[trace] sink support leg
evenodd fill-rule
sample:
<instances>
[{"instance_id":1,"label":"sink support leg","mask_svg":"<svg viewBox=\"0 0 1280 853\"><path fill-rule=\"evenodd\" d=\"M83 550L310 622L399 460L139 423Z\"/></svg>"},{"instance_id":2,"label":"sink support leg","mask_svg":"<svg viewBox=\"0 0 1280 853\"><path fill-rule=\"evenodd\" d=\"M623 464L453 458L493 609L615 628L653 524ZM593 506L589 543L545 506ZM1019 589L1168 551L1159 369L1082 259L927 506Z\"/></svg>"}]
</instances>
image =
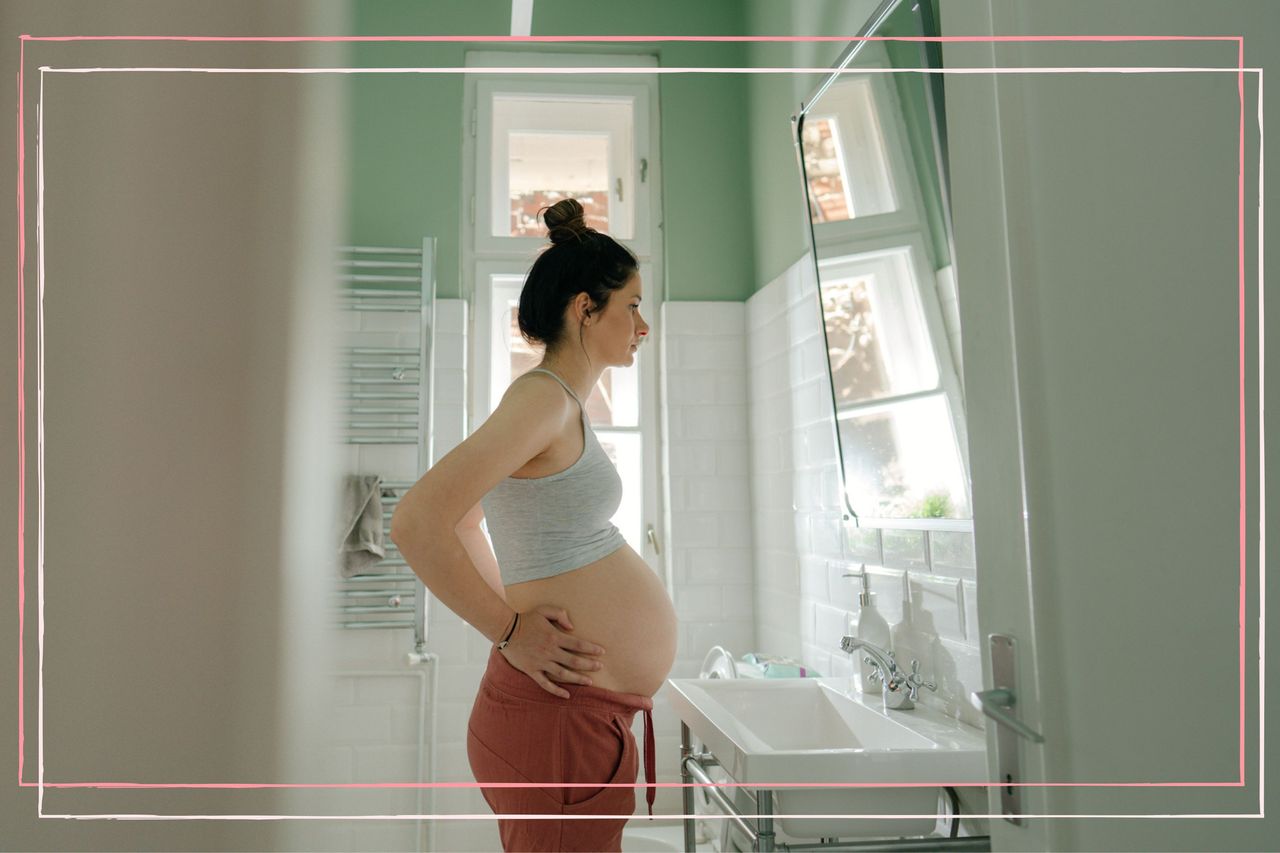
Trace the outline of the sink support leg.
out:
<instances>
[{"instance_id":1,"label":"sink support leg","mask_svg":"<svg viewBox=\"0 0 1280 853\"><path fill-rule=\"evenodd\" d=\"M775 849L775 837L773 827L773 794L771 789L756 789L757 813L757 836L755 849L764 853L772 853Z\"/></svg>"},{"instance_id":2,"label":"sink support leg","mask_svg":"<svg viewBox=\"0 0 1280 853\"><path fill-rule=\"evenodd\" d=\"M684 851L696 851L696 823L694 807L694 791L691 785L693 778L686 768L686 759L692 752L692 742L690 729L687 724L681 721L680 761L682 789L682 808L684 816L683 821Z\"/></svg>"}]
</instances>

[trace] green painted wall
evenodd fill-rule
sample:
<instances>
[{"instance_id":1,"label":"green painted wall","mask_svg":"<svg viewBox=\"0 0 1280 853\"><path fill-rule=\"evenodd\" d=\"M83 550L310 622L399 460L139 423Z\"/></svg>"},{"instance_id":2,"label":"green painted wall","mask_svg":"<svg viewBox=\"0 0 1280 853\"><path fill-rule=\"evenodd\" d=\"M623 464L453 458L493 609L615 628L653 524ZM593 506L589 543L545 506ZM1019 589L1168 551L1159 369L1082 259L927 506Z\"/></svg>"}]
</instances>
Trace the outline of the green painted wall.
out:
<instances>
[{"instance_id":1,"label":"green painted wall","mask_svg":"<svg viewBox=\"0 0 1280 853\"><path fill-rule=\"evenodd\" d=\"M751 185L754 226L753 244L756 258L756 290L773 280L809 251L806 203L790 119L826 74L817 73L752 74L748 85L751 117L750 132ZM854 35L876 6L878 0L819 0L809 3L780 3L775 0L747 0L747 25L752 35L783 35L806 36ZM752 66L830 68L847 44L846 40L813 42L752 42L748 51Z\"/></svg>"},{"instance_id":2,"label":"green painted wall","mask_svg":"<svg viewBox=\"0 0 1280 853\"><path fill-rule=\"evenodd\" d=\"M660 80L661 162L667 299L744 301L756 288L748 135L748 74L662 74ZM351 76L351 194L350 239L353 243L415 245L425 233L439 238L438 296L459 297L459 210L462 197L463 74L363 74ZM545 0L534 4L532 35L735 35L744 32L743 5L733 0L614 2L597 0ZM661 66L721 67L746 65L746 49L741 43L652 42L609 46L477 41L461 43L357 43L353 48L353 62L360 67L461 66L466 49L544 51L642 51L656 55ZM510 0L473 0L469 2L383 2L354 4L354 34L367 36L411 34L501 36L510 33Z\"/></svg>"},{"instance_id":3,"label":"green painted wall","mask_svg":"<svg viewBox=\"0 0 1280 853\"><path fill-rule=\"evenodd\" d=\"M783 72L766 74L697 73L660 75L660 145L665 276L668 300L743 301L790 266L808 250L806 210L789 119L824 75ZM348 77L351 101L350 242L413 245L426 233L439 238L439 296L460 295L460 205L462 197L463 74L361 74ZM638 42L634 44L514 43L481 40L510 33L510 0L472 0L468 2L383 0L353 4L353 35L475 35L479 40L453 43L355 43L352 58L359 67L462 66L466 49L645 53L656 55L662 67L831 67L847 42ZM775 0L649 0L640 4L615 0L540 0L534 4L532 35L853 35L877 5L876 0L819 0L797 4ZM919 80L902 82L914 159L926 179L925 206L938 265L948 256ZM909 66L916 62L911 46L893 55Z\"/></svg>"},{"instance_id":4,"label":"green painted wall","mask_svg":"<svg viewBox=\"0 0 1280 853\"><path fill-rule=\"evenodd\" d=\"M350 241L355 244L415 246L426 234L438 237L438 297L459 297L460 200L462 196L463 78L461 74L404 74L350 74ZM506 34L510 31L510 0L477 0L465 3L381 0L353 4L353 35L369 36ZM480 43L354 43L351 53L356 67L462 66L466 49L484 46Z\"/></svg>"}]
</instances>

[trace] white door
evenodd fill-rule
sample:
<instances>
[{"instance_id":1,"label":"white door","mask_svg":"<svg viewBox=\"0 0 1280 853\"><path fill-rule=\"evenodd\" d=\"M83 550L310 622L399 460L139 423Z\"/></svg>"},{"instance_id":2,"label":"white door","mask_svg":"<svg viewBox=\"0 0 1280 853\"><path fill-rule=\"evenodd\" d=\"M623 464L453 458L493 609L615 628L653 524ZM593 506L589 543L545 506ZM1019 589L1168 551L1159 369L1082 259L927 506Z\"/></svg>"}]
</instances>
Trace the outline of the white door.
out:
<instances>
[{"instance_id":1,"label":"white door","mask_svg":"<svg viewBox=\"0 0 1280 853\"><path fill-rule=\"evenodd\" d=\"M1259 814L1258 501L1257 78L1245 75L1243 116L1235 73L1088 73L947 75L946 91L973 485L984 689L999 688L985 637L1003 633L1015 643L1013 717L1044 742L1015 734L1007 742L1017 755L1001 754L1000 724L988 721L990 780L1013 767L1023 814L1080 817L1001 819L1007 803L999 786L989 788L992 850L1165 849L1265 849L1274 842ZM1274 29L1211 9L1169 4L1039 4L988 0L943 7L943 34L1185 33L1254 32L1263 42ZM946 44L947 68L1096 66L1233 67L1240 47L1233 42L1064 45L1025 43ZM1243 167L1243 230L1238 224Z\"/></svg>"},{"instance_id":2,"label":"white door","mask_svg":"<svg viewBox=\"0 0 1280 853\"><path fill-rule=\"evenodd\" d=\"M995 689L988 635L997 634L1013 639L1015 705L1005 711L1041 736L1044 730L1028 559L1023 486L1026 476L1019 398L1011 392L1019 383L1012 325L1009 232L1004 228L1006 199L992 188L1002 187L1003 162L997 140L1001 130L995 104L999 80L975 76L946 79L946 104L950 134L952 194L966 389L978 577L977 587L984 689ZM1010 761L1017 767L1015 782L1044 780L1048 775L1044 745L1016 735L1011 738L988 717L987 724L988 780L1002 779ZM989 788L987 797L992 850L1050 851L1043 820L1023 819L1017 825L993 816L1004 813L1000 788ZM1016 808L1026 814L1048 814L1047 790L1013 784L1006 791L1017 796ZM976 47L970 64L977 65Z\"/></svg>"}]
</instances>

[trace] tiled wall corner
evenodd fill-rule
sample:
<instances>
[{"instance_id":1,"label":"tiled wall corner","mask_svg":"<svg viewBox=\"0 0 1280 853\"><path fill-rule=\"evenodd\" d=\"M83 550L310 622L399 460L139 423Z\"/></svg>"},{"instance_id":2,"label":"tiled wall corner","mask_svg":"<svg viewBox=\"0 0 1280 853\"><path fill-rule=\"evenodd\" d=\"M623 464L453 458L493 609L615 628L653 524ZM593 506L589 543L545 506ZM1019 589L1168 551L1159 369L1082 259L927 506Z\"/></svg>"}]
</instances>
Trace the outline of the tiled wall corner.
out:
<instances>
[{"instance_id":1,"label":"tiled wall corner","mask_svg":"<svg viewBox=\"0 0 1280 853\"><path fill-rule=\"evenodd\" d=\"M679 623L677 655L670 677L698 677L709 649L719 644L737 656L756 650L753 547L751 527L752 486L746 399L747 365L745 307L741 302L665 302L656 329L662 351L664 393L662 405L664 452L667 466L670 557L674 587L671 592ZM661 691L655 698L654 718L658 778L678 778L679 719ZM682 812L679 789L658 789L654 814Z\"/></svg>"},{"instance_id":2,"label":"tiled wall corner","mask_svg":"<svg viewBox=\"0 0 1280 853\"><path fill-rule=\"evenodd\" d=\"M756 591L762 651L797 657L823 674L838 674L843 662L831 657L831 649L838 650L839 630L848 617L831 600L840 578L831 578L827 561L843 558L841 498L839 494L834 431L829 412L830 405L816 288L810 285L811 271L800 261L746 302L749 349L748 399L754 502L752 513L758 563Z\"/></svg>"},{"instance_id":3,"label":"tiled wall corner","mask_svg":"<svg viewBox=\"0 0 1280 853\"><path fill-rule=\"evenodd\" d=\"M979 728L984 718L967 702L967 691L982 689L976 610L976 573L972 534L931 531L927 551L922 532L865 530L844 519L817 288L811 258L807 256L747 300L749 458L754 498L752 513L756 561L757 637L759 650L795 656L825 675L852 677L853 659L839 649L839 634L857 631L859 580L840 576L865 564L878 608L894 630L898 660L920 659L921 671L938 685L936 693L925 692L920 701ZM965 813L987 812L986 797L965 787L958 790ZM954 312L954 284L944 276L941 286ZM986 820L977 819L964 825L970 833L985 834Z\"/></svg>"},{"instance_id":4,"label":"tiled wall corner","mask_svg":"<svg viewBox=\"0 0 1280 853\"><path fill-rule=\"evenodd\" d=\"M852 675L852 658L839 649L840 635L857 630L859 580L840 576L866 565L877 608L895 630L898 660L920 659L921 673L938 683L937 693L923 692L921 701L978 727L983 719L966 700L968 690L982 689L976 625L976 573L971 534L931 531L927 547L923 530L866 530L844 519L817 288L811 258L806 256L748 300L748 420L750 431L757 572L758 634L763 651L796 656L823 674Z\"/></svg>"}]
</instances>

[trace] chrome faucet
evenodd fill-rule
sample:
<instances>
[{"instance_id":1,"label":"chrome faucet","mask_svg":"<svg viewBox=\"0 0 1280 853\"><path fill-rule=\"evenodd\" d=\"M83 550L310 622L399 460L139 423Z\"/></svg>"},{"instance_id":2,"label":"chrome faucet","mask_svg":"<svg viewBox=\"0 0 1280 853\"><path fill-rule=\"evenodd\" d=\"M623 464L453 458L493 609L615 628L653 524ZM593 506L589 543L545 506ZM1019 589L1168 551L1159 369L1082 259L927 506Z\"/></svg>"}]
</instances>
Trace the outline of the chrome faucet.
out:
<instances>
[{"instance_id":1,"label":"chrome faucet","mask_svg":"<svg viewBox=\"0 0 1280 853\"><path fill-rule=\"evenodd\" d=\"M923 686L936 691L936 683L924 681L919 674L919 661L913 658L911 674L905 674L897 666L893 651L884 649L868 641L851 636L843 636L841 642L841 649L847 653L853 653L861 647L868 653L864 660L875 668L872 678L878 678L884 680L884 704L886 709L905 710L914 708L914 702L918 697L918 688Z\"/></svg>"}]
</instances>

